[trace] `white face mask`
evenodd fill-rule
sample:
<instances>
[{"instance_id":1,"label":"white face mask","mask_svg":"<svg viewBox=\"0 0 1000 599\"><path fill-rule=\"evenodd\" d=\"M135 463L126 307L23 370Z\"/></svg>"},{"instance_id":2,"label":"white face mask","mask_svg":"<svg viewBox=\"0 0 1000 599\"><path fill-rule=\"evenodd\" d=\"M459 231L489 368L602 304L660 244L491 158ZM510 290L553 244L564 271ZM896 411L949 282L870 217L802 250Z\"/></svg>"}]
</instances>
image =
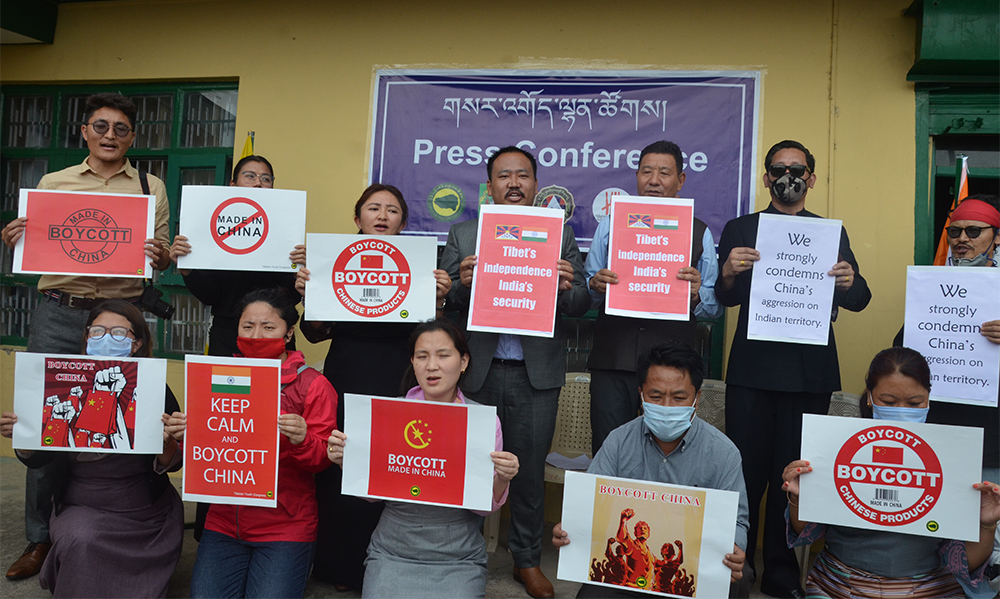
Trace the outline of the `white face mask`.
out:
<instances>
[{"instance_id":1,"label":"white face mask","mask_svg":"<svg viewBox=\"0 0 1000 599\"><path fill-rule=\"evenodd\" d=\"M643 402L643 416L644 422L657 439L666 442L671 442L683 436L692 424L696 409L697 402L691 406L663 406L653 403Z\"/></svg>"}]
</instances>

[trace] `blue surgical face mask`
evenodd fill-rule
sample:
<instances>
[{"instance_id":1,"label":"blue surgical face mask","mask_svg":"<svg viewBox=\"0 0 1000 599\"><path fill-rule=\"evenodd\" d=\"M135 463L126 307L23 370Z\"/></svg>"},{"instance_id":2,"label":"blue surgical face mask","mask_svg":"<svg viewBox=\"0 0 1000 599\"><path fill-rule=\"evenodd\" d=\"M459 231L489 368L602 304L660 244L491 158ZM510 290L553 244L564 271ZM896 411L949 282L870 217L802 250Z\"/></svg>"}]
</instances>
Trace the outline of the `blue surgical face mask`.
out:
<instances>
[{"instance_id":1,"label":"blue surgical face mask","mask_svg":"<svg viewBox=\"0 0 1000 599\"><path fill-rule=\"evenodd\" d=\"M130 357L132 354L133 339L127 338L120 340L114 339L111 334L105 334L102 338L88 338L87 343L87 355L109 357Z\"/></svg>"},{"instance_id":2,"label":"blue surgical face mask","mask_svg":"<svg viewBox=\"0 0 1000 599\"><path fill-rule=\"evenodd\" d=\"M873 413L873 419L892 421L916 423L925 423L929 411L929 407L925 408L903 407L895 406L880 406L873 402L869 392L869 400Z\"/></svg>"},{"instance_id":3,"label":"blue surgical face mask","mask_svg":"<svg viewBox=\"0 0 1000 599\"><path fill-rule=\"evenodd\" d=\"M665 442L672 442L684 435L691 425L696 408L696 404L692 406L662 406L654 403L644 402L643 407L644 414L643 418L646 425L656 438Z\"/></svg>"}]
</instances>

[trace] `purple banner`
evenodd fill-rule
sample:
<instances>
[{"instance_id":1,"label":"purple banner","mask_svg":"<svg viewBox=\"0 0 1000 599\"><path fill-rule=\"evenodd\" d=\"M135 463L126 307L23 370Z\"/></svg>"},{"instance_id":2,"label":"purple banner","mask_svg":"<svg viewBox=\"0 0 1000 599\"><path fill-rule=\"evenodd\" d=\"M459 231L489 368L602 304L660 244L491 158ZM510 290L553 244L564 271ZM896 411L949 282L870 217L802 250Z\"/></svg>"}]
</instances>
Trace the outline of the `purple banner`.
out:
<instances>
[{"instance_id":1,"label":"purple banner","mask_svg":"<svg viewBox=\"0 0 1000 599\"><path fill-rule=\"evenodd\" d=\"M726 221L751 211L756 181L756 130L760 72L721 72L385 70L379 71L375 94L369 180L399 186L409 205L409 222L404 234L435 235L443 242L452 223L477 218L480 203L492 201L486 193L486 159L501 146L516 145L530 151L538 161L538 193L534 204L564 211L581 248L588 248L599 220L607 216L613 194L636 194L635 172L642 147L661 139L676 142L684 153L686 180L679 197L695 199L695 215L709 225L717 241Z\"/></svg>"}]
</instances>

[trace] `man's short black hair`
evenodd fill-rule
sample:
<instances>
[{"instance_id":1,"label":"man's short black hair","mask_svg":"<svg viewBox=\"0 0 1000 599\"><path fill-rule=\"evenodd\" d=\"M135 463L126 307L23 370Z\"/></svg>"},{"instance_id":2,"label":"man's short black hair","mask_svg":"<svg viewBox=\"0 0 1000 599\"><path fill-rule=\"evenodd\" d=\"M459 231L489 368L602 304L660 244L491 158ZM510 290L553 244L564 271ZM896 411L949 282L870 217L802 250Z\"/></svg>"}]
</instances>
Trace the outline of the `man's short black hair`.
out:
<instances>
[{"instance_id":1,"label":"man's short black hair","mask_svg":"<svg viewBox=\"0 0 1000 599\"><path fill-rule=\"evenodd\" d=\"M764 164L766 172L771 165L773 157L776 153L784 149L796 149L801 151L805 154L807 166L811 174L815 172L815 159L808 149L799 142L792 140L784 140L772 146L766 155Z\"/></svg>"},{"instance_id":2,"label":"man's short black hair","mask_svg":"<svg viewBox=\"0 0 1000 599\"><path fill-rule=\"evenodd\" d=\"M688 373L696 392L700 391L704 378L704 367L702 359L689 345L671 340L652 347L638 358L637 371L638 380L640 386L644 385L647 379L649 370L651 366L671 367Z\"/></svg>"},{"instance_id":3,"label":"man's short black hair","mask_svg":"<svg viewBox=\"0 0 1000 599\"><path fill-rule=\"evenodd\" d=\"M494 166L495 161L500 155L508 153L519 153L525 156L530 162L533 177L537 180L537 163L535 157L528 151L519 147L511 145L499 149L493 154L489 158L486 165L488 176L488 180L492 180L493 164Z\"/></svg>"},{"instance_id":4,"label":"man's short black hair","mask_svg":"<svg viewBox=\"0 0 1000 599\"><path fill-rule=\"evenodd\" d=\"M675 161L676 173L679 174L683 171L683 158L682 151L676 143L670 141L662 140L653 143L645 147L641 152L639 159L640 166L644 157L648 154L669 154L673 156Z\"/></svg>"},{"instance_id":5,"label":"man's short black hair","mask_svg":"<svg viewBox=\"0 0 1000 599\"><path fill-rule=\"evenodd\" d=\"M126 97L116 93L105 92L91 95L87 98L85 106L85 116L84 121L88 123L95 112L102 108L108 107L119 110L126 116L130 124L130 126L134 131L137 114L137 107L131 100Z\"/></svg>"}]
</instances>

